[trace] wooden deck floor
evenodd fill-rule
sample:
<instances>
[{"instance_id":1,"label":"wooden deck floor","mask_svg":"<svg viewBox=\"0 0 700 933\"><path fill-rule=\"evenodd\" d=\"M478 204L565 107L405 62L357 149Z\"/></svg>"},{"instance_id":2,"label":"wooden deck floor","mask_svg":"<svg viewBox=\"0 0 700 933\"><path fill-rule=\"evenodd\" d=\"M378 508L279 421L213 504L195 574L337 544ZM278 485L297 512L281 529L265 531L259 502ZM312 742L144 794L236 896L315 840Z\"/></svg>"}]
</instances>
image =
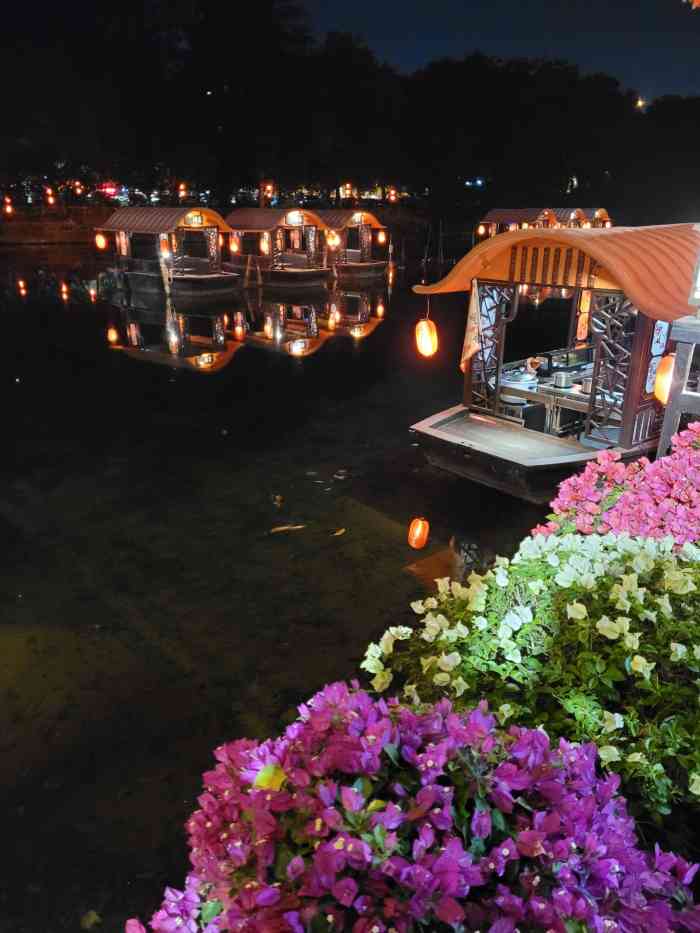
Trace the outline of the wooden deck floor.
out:
<instances>
[{"instance_id":1,"label":"wooden deck floor","mask_svg":"<svg viewBox=\"0 0 700 933\"><path fill-rule=\"evenodd\" d=\"M500 419L485 415L469 413L461 404L434 415L412 426L412 430L429 436L532 469L561 465L583 463L596 457L599 451L585 446L573 439L556 437L524 428Z\"/></svg>"}]
</instances>

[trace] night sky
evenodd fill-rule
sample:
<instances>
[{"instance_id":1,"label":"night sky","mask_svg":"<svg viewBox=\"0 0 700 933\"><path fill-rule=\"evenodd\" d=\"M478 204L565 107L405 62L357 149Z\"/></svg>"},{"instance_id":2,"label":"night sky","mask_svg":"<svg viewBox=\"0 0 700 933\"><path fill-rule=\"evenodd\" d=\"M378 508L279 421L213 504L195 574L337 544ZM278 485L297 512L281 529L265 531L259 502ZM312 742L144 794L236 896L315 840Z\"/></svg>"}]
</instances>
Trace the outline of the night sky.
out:
<instances>
[{"instance_id":1,"label":"night sky","mask_svg":"<svg viewBox=\"0 0 700 933\"><path fill-rule=\"evenodd\" d=\"M354 32L364 37L378 56L404 71L415 70L436 57L459 57L476 49L498 57L555 57L575 62L584 72L602 71L617 77L623 85L651 98L665 94L700 95L700 11L694 12L680 0L533 0L522 2L497 2L490 0L359 0L341 3L324 0L308 0L306 6L318 31L338 30ZM468 107L468 100L459 100L460 106Z\"/></svg>"}]
</instances>

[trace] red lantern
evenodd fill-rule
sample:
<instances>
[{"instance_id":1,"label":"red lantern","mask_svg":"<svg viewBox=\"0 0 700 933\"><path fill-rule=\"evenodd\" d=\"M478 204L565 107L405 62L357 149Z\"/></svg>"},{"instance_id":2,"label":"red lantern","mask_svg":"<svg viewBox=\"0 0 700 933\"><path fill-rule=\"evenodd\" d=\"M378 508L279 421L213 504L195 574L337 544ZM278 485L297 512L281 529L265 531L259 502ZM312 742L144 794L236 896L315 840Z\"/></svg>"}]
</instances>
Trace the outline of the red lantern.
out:
<instances>
[{"instance_id":1,"label":"red lantern","mask_svg":"<svg viewBox=\"0 0 700 933\"><path fill-rule=\"evenodd\" d=\"M438 346L438 337L436 325L432 320L426 318L420 320L417 324L415 330L416 345L419 353L425 357L431 357L437 352Z\"/></svg>"},{"instance_id":2,"label":"red lantern","mask_svg":"<svg viewBox=\"0 0 700 933\"><path fill-rule=\"evenodd\" d=\"M416 549L421 549L425 547L429 538L430 525L427 519L420 517L416 517L410 522L408 533L408 543L411 548Z\"/></svg>"}]
</instances>

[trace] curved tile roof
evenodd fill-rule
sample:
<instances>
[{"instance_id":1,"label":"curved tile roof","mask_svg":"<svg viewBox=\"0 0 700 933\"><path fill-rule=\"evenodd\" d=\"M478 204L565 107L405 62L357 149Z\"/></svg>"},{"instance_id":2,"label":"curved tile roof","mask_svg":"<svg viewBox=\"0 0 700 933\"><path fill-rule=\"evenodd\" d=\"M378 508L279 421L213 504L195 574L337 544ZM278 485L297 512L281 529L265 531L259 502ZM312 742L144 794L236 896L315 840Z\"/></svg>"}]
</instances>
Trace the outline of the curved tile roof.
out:
<instances>
[{"instance_id":1,"label":"curved tile roof","mask_svg":"<svg viewBox=\"0 0 700 933\"><path fill-rule=\"evenodd\" d=\"M384 226L373 213L363 208L355 209L321 209L316 212L329 227L336 230L340 230L351 224L352 220L356 213L361 213L370 217L370 225L375 228L383 228Z\"/></svg>"},{"instance_id":2,"label":"curved tile roof","mask_svg":"<svg viewBox=\"0 0 700 933\"><path fill-rule=\"evenodd\" d=\"M227 216L226 221L232 228L245 231L270 231L284 224L284 220L287 214L293 211L298 211L304 214L318 227L325 228L326 224L317 212L291 206L286 208L264 208L248 207L235 209Z\"/></svg>"},{"instance_id":3,"label":"curved tile roof","mask_svg":"<svg viewBox=\"0 0 700 933\"><path fill-rule=\"evenodd\" d=\"M525 243L533 245L575 247L595 260L605 271L606 277L622 290L638 309L651 318L670 321L695 312L688 302L700 250L700 224L683 223L679 224L640 227L533 229L505 233L482 242L463 257L444 278L432 285L415 285L414 291L421 294L433 294L469 290L474 277L501 278L493 273L495 261L510 253L511 247Z\"/></svg>"},{"instance_id":4,"label":"curved tile roof","mask_svg":"<svg viewBox=\"0 0 700 933\"><path fill-rule=\"evenodd\" d=\"M125 231L131 233L150 233L155 234L172 232L178 227L185 216L193 211L197 211L203 214L206 219L214 221L221 231L230 232L230 229L221 215L211 209L188 206L189 207L123 207L118 209L101 225L96 229L110 231Z\"/></svg>"}]
</instances>

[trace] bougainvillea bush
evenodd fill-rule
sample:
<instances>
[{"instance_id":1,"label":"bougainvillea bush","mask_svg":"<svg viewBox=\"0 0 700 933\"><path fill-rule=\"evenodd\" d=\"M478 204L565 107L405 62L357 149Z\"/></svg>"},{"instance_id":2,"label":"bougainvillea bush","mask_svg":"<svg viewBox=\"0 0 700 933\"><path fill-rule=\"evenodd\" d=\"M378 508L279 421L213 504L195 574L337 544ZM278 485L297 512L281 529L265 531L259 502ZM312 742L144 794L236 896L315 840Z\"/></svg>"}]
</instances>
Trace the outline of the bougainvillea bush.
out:
<instances>
[{"instance_id":1,"label":"bougainvillea bush","mask_svg":"<svg viewBox=\"0 0 700 933\"><path fill-rule=\"evenodd\" d=\"M420 628L398 627L388 630L377 644L370 644L361 667L373 674L372 685L379 692L400 684L413 704L449 695L463 709L486 697L502 723L511 719L533 727L542 724L551 736L597 743L603 764L621 772L628 795L639 801L653 818L668 813L673 801L700 802L700 548L687 544L679 551L672 539L639 539L624 535L568 535L526 538L511 561L501 557L486 575L471 574L467 585L439 579L437 595L411 605L422 621Z\"/></svg>"},{"instance_id":2,"label":"bougainvillea bush","mask_svg":"<svg viewBox=\"0 0 700 933\"><path fill-rule=\"evenodd\" d=\"M206 788L188 825L192 867L184 892L166 888L164 902L151 921L152 931L218 931L400 933L417 930L510 932L515 930L586 931L700 930L700 909L692 906L688 889L697 867L658 849L651 857L640 850L615 776L598 777L594 745L552 744L544 731L515 727L500 732L485 705L458 715L446 699L418 714L394 701L376 701L355 685L336 683L325 688L300 709L300 718L278 739L259 743L242 739L216 749L217 767L203 776ZM126 924L129 933L145 929L133 919Z\"/></svg>"},{"instance_id":3,"label":"bougainvillea bush","mask_svg":"<svg viewBox=\"0 0 700 933\"><path fill-rule=\"evenodd\" d=\"M566 533L576 531L582 533L626 532L636 536L662 538L671 535L678 544L700 541L700 422L696 422L672 438L672 453L651 463L646 457L624 465L618 453L603 451L596 460L588 463L582 473L572 476L560 485L557 497L552 503L553 512L549 522L534 529L535 534Z\"/></svg>"}]
</instances>

